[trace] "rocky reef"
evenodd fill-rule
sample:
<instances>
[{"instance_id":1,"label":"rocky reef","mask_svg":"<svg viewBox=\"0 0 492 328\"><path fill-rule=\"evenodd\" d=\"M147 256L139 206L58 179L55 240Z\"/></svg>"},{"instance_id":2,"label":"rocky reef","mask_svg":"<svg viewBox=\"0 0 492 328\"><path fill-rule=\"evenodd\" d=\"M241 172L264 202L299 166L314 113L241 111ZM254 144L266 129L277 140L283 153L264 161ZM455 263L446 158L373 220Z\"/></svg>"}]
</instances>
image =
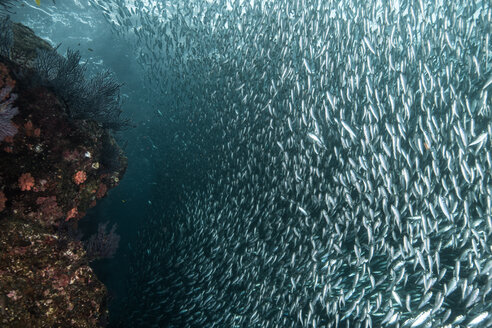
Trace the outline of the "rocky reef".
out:
<instances>
[{"instance_id":1,"label":"rocky reef","mask_svg":"<svg viewBox=\"0 0 492 328\"><path fill-rule=\"evenodd\" d=\"M28 28L19 24L13 24L13 45L10 57L0 56L0 92L0 112L10 110L13 114L5 124L9 129L0 141L0 327L104 327L108 315L106 306L107 290L94 274L81 241L76 237L77 225L88 209L95 206L108 190L117 186L126 169L127 160L109 131L96 121L69 118L66 102L58 98L55 92L38 81L32 65L38 49L51 49L49 45L38 37Z\"/></svg>"}]
</instances>

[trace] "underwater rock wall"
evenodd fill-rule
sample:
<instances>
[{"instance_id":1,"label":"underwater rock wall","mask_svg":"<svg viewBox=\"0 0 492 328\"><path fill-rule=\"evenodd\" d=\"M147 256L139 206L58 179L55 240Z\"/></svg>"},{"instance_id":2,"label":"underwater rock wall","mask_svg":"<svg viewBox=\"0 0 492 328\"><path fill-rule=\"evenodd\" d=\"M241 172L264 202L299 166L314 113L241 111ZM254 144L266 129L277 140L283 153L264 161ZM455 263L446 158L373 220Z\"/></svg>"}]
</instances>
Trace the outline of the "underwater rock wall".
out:
<instances>
[{"instance_id":1,"label":"underwater rock wall","mask_svg":"<svg viewBox=\"0 0 492 328\"><path fill-rule=\"evenodd\" d=\"M10 58L0 57L0 91L0 114L7 109L16 115L9 115L10 133L0 140L0 327L96 327L105 325L107 314L106 302L107 290L94 274L81 241L76 237L77 223L111 188L117 186L126 169L127 161L111 134L98 123L92 120L77 120L68 118L66 104L58 98L53 91L39 83L32 65L38 49L51 49L46 42L36 37L30 29L19 24L13 24L14 41Z\"/></svg>"}]
</instances>

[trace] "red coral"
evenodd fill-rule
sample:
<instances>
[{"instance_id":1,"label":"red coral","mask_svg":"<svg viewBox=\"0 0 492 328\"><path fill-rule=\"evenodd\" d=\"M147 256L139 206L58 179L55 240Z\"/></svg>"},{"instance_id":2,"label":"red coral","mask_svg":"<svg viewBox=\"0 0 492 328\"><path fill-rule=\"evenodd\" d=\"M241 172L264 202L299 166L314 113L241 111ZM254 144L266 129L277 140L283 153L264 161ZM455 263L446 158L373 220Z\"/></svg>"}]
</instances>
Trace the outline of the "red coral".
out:
<instances>
[{"instance_id":1,"label":"red coral","mask_svg":"<svg viewBox=\"0 0 492 328\"><path fill-rule=\"evenodd\" d=\"M6 196L5 195L1 190L0 193L0 212L2 212L5 208L5 203L7 200Z\"/></svg>"},{"instance_id":2,"label":"red coral","mask_svg":"<svg viewBox=\"0 0 492 328\"><path fill-rule=\"evenodd\" d=\"M73 177L73 181L78 185L84 182L86 182L85 181L87 177L85 171L77 171Z\"/></svg>"},{"instance_id":3,"label":"red coral","mask_svg":"<svg viewBox=\"0 0 492 328\"><path fill-rule=\"evenodd\" d=\"M67 221L73 218L76 218L78 214L77 208L75 207L71 209L67 214L65 221Z\"/></svg>"},{"instance_id":4,"label":"red coral","mask_svg":"<svg viewBox=\"0 0 492 328\"><path fill-rule=\"evenodd\" d=\"M27 191L31 190L34 186L35 179L34 181L34 179L30 173L25 173L20 176L18 181L19 183L19 187L20 187L22 191Z\"/></svg>"}]
</instances>

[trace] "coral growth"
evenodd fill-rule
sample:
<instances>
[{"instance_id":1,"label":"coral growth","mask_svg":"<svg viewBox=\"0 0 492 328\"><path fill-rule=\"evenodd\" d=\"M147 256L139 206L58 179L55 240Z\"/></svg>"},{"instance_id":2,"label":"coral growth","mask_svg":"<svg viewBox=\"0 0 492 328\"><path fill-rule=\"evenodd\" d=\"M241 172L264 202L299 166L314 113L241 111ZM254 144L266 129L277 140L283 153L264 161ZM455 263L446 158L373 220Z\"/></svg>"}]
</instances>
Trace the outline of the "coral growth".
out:
<instances>
[{"instance_id":1,"label":"coral growth","mask_svg":"<svg viewBox=\"0 0 492 328\"><path fill-rule=\"evenodd\" d=\"M86 173L84 171L80 170L75 173L73 177L73 181L78 185L79 185L86 181L87 177Z\"/></svg>"},{"instance_id":2,"label":"coral growth","mask_svg":"<svg viewBox=\"0 0 492 328\"><path fill-rule=\"evenodd\" d=\"M73 208L67 212L67 215L65 221L67 221L71 219L76 218L78 215L78 211L76 207Z\"/></svg>"},{"instance_id":3,"label":"coral growth","mask_svg":"<svg viewBox=\"0 0 492 328\"><path fill-rule=\"evenodd\" d=\"M22 191L27 191L31 190L34 186L35 181L31 174L29 173L24 173L19 177L18 181L19 187L21 190Z\"/></svg>"}]
</instances>

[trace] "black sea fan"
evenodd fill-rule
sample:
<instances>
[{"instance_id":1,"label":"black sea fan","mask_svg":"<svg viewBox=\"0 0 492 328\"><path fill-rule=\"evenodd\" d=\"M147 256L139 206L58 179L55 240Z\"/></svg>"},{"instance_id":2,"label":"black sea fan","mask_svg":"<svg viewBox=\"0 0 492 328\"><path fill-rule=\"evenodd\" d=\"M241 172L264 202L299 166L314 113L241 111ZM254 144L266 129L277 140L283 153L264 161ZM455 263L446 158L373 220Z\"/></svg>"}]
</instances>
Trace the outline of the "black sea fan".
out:
<instances>
[{"instance_id":1,"label":"black sea fan","mask_svg":"<svg viewBox=\"0 0 492 328\"><path fill-rule=\"evenodd\" d=\"M0 7L4 7L2 8L7 9L12 5L12 0L0 0Z\"/></svg>"},{"instance_id":2,"label":"black sea fan","mask_svg":"<svg viewBox=\"0 0 492 328\"><path fill-rule=\"evenodd\" d=\"M35 63L35 67L40 77L43 84L50 88L67 104L69 117L76 119L92 119L100 123L106 128L116 130L129 125L128 122L120 118L121 110L119 93L121 85L117 83L112 74L108 71L98 74L91 79L86 79L85 75L86 71L85 66L79 64L81 57L79 52L68 49L66 58L58 54L55 50L49 51L43 50L39 52Z\"/></svg>"},{"instance_id":3,"label":"black sea fan","mask_svg":"<svg viewBox=\"0 0 492 328\"><path fill-rule=\"evenodd\" d=\"M2 18L0 15L0 56L3 56L10 57L10 52L13 45L13 39L12 24L10 19L8 15ZM1 1L0 4L1 6Z\"/></svg>"},{"instance_id":4,"label":"black sea fan","mask_svg":"<svg viewBox=\"0 0 492 328\"><path fill-rule=\"evenodd\" d=\"M115 254L119 244L120 236L115 233L117 226L116 224L112 226L111 230L109 232L105 231L108 224L107 222L105 223L101 223L98 225L98 229L97 233L93 234L85 244L86 247L87 257L91 260L110 258Z\"/></svg>"},{"instance_id":5,"label":"black sea fan","mask_svg":"<svg viewBox=\"0 0 492 328\"><path fill-rule=\"evenodd\" d=\"M85 96L84 94L85 103L83 107L79 109L75 115L81 115L81 117L89 117L94 119L102 124L106 128L117 130L123 126L127 126L129 122L120 119L121 109L120 98L119 93L121 85L115 79L113 75L110 71L105 71L97 74L89 81L85 85Z\"/></svg>"},{"instance_id":6,"label":"black sea fan","mask_svg":"<svg viewBox=\"0 0 492 328\"><path fill-rule=\"evenodd\" d=\"M43 83L54 90L59 97L69 105L70 110L81 101L82 92L85 81L85 67L80 65L79 66L80 56L79 52L68 49L66 58L60 55L54 50L40 50L35 61L35 67ZM69 116L74 117L70 111Z\"/></svg>"}]
</instances>

